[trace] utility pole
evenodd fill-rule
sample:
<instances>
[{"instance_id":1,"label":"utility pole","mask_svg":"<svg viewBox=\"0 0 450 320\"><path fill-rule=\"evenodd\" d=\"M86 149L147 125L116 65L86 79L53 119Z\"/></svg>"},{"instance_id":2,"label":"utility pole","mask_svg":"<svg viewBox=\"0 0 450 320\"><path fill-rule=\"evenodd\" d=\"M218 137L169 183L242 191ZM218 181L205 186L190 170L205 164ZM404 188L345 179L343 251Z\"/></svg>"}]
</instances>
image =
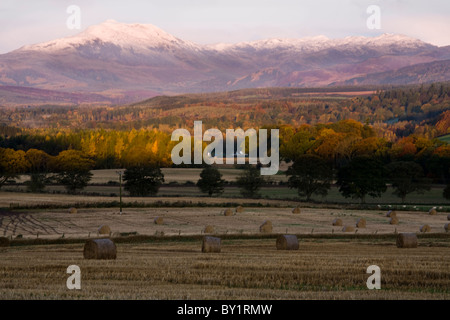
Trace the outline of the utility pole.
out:
<instances>
[{"instance_id":1,"label":"utility pole","mask_svg":"<svg viewBox=\"0 0 450 320\"><path fill-rule=\"evenodd\" d=\"M119 176L119 183L120 187L119 191L120 203L120 215L122 215L122 176L123 172L121 171L117 171L117 173Z\"/></svg>"}]
</instances>

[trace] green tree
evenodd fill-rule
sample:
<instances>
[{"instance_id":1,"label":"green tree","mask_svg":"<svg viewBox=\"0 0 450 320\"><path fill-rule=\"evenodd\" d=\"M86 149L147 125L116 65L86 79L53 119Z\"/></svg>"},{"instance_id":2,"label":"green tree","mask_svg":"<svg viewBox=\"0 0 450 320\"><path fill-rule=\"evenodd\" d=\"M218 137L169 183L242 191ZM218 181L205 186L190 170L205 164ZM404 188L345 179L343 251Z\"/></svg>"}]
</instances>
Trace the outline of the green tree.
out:
<instances>
[{"instance_id":1,"label":"green tree","mask_svg":"<svg viewBox=\"0 0 450 320\"><path fill-rule=\"evenodd\" d=\"M125 181L124 189L129 192L131 196L143 196L156 195L161 185L164 181L164 176L161 170L158 165L152 164L145 165L138 165L127 168L124 173L123 177L124 183Z\"/></svg>"},{"instance_id":2,"label":"green tree","mask_svg":"<svg viewBox=\"0 0 450 320\"><path fill-rule=\"evenodd\" d=\"M75 193L79 189L84 189L92 177L92 173L89 171L93 168L94 162L86 156L83 152L75 150L67 150L61 152L54 158L52 167L57 173L55 177L56 182L65 186L69 194L70 193Z\"/></svg>"},{"instance_id":3,"label":"green tree","mask_svg":"<svg viewBox=\"0 0 450 320\"><path fill-rule=\"evenodd\" d=\"M381 194L385 192L387 188L386 183L386 176L384 167L381 161L365 156L359 156L351 160L347 165L342 167L338 172L338 177L337 184L340 188L339 189L343 196L347 198L351 197L360 199L361 203L365 203L366 196L368 195L372 197L381 197Z\"/></svg>"},{"instance_id":4,"label":"green tree","mask_svg":"<svg viewBox=\"0 0 450 320\"><path fill-rule=\"evenodd\" d=\"M297 189L300 197L305 197L308 202L313 194L324 196L326 196L331 186L332 174L332 170L325 160L316 155L306 154L298 157L291 167L289 167L286 173L289 177L288 184L291 189Z\"/></svg>"},{"instance_id":5,"label":"green tree","mask_svg":"<svg viewBox=\"0 0 450 320\"><path fill-rule=\"evenodd\" d=\"M410 161L398 161L390 163L386 166L388 179L392 184L394 191L393 193L402 199L403 204L407 195L413 192L422 193L431 189L431 181L425 177L422 167L418 164L414 162Z\"/></svg>"},{"instance_id":6,"label":"green tree","mask_svg":"<svg viewBox=\"0 0 450 320\"><path fill-rule=\"evenodd\" d=\"M264 179L261 175L259 166L246 165L244 171L238 178L236 182L238 186L239 186L244 197L252 198L258 195L259 190L264 183Z\"/></svg>"},{"instance_id":7,"label":"green tree","mask_svg":"<svg viewBox=\"0 0 450 320\"><path fill-rule=\"evenodd\" d=\"M196 184L203 193L207 193L210 197L214 194L220 194L224 192L224 186L225 180L222 179L222 175L219 170L211 166L208 166L201 171L200 178Z\"/></svg>"}]
</instances>

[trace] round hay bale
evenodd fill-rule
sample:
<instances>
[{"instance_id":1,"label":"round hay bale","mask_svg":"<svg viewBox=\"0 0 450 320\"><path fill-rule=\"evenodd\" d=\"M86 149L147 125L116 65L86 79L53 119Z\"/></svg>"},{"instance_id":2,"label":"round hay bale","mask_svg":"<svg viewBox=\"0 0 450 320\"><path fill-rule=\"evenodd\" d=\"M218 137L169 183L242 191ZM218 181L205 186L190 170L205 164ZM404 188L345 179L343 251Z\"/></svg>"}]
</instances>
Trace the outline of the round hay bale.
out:
<instances>
[{"instance_id":1,"label":"round hay bale","mask_svg":"<svg viewBox=\"0 0 450 320\"><path fill-rule=\"evenodd\" d=\"M428 225L423 225L422 227L421 225L420 232L426 233L427 232L431 232L431 227Z\"/></svg>"},{"instance_id":2,"label":"round hay bale","mask_svg":"<svg viewBox=\"0 0 450 320\"><path fill-rule=\"evenodd\" d=\"M221 251L221 239L216 237L206 236L203 238L202 247L202 252L207 253L220 253Z\"/></svg>"},{"instance_id":3,"label":"round hay bale","mask_svg":"<svg viewBox=\"0 0 450 320\"><path fill-rule=\"evenodd\" d=\"M117 253L117 249L115 244L112 240L108 239L94 239L92 240L88 240L85 244L83 254L85 259L116 259Z\"/></svg>"},{"instance_id":4,"label":"round hay bale","mask_svg":"<svg viewBox=\"0 0 450 320\"><path fill-rule=\"evenodd\" d=\"M337 218L333 220L332 225L335 226L343 226L343 221L341 219Z\"/></svg>"},{"instance_id":5,"label":"round hay bale","mask_svg":"<svg viewBox=\"0 0 450 320\"><path fill-rule=\"evenodd\" d=\"M228 210L227 208L224 212L224 216L232 216L233 214L232 210L228 208Z\"/></svg>"},{"instance_id":6,"label":"round hay bale","mask_svg":"<svg viewBox=\"0 0 450 320\"><path fill-rule=\"evenodd\" d=\"M70 209L69 207L69 214L76 214L77 213L77 209L75 207L71 207Z\"/></svg>"},{"instance_id":7,"label":"round hay bale","mask_svg":"<svg viewBox=\"0 0 450 320\"><path fill-rule=\"evenodd\" d=\"M241 206L239 206L235 209L236 213L240 213L244 212L244 208Z\"/></svg>"},{"instance_id":8,"label":"round hay bale","mask_svg":"<svg viewBox=\"0 0 450 320\"><path fill-rule=\"evenodd\" d=\"M109 235L111 234L111 230L109 226L107 225L101 225L98 230L98 233L101 235Z\"/></svg>"},{"instance_id":9,"label":"round hay bale","mask_svg":"<svg viewBox=\"0 0 450 320\"><path fill-rule=\"evenodd\" d=\"M418 242L417 235L414 233L400 233L397 235L397 239L396 244L398 248L417 248L418 244Z\"/></svg>"},{"instance_id":10,"label":"round hay bale","mask_svg":"<svg viewBox=\"0 0 450 320\"><path fill-rule=\"evenodd\" d=\"M5 237L0 237L0 247L8 247L10 246L10 242L9 238Z\"/></svg>"},{"instance_id":11,"label":"round hay bale","mask_svg":"<svg viewBox=\"0 0 450 320\"><path fill-rule=\"evenodd\" d=\"M397 225L399 222L398 218L395 216L396 217L392 217L389 221L390 224L393 225Z\"/></svg>"},{"instance_id":12,"label":"round hay bale","mask_svg":"<svg viewBox=\"0 0 450 320\"><path fill-rule=\"evenodd\" d=\"M154 224L161 225L165 222L164 221L162 217L156 217L154 220Z\"/></svg>"},{"instance_id":13,"label":"round hay bale","mask_svg":"<svg viewBox=\"0 0 450 320\"><path fill-rule=\"evenodd\" d=\"M444 228L446 232L448 232L450 227L450 224L448 223L444 225Z\"/></svg>"},{"instance_id":14,"label":"round hay bale","mask_svg":"<svg viewBox=\"0 0 450 320\"><path fill-rule=\"evenodd\" d=\"M259 229L261 231L259 232L266 233L272 233L273 228L272 223L271 221L267 220L265 221L264 221L262 225L261 225Z\"/></svg>"},{"instance_id":15,"label":"round hay bale","mask_svg":"<svg viewBox=\"0 0 450 320\"><path fill-rule=\"evenodd\" d=\"M430 214L428 215L436 215L437 213L436 209L432 208L433 209L430 209L428 213Z\"/></svg>"},{"instance_id":16,"label":"round hay bale","mask_svg":"<svg viewBox=\"0 0 450 320\"><path fill-rule=\"evenodd\" d=\"M360 218L356 223L356 227L359 228L366 228L366 220L362 218Z\"/></svg>"},{"instance_id":17,"label":"round hay bale","mask_svg":"<svg viewBox=\"0 0 450 320\"><path fill-rule=\"evenodd\" d=\"M342 230L344 232L352 232L354 231L354 227L352 226L344 226Z\"/></svg>"},{"instance_id":18,"label":"round hay bale","mask_svg":"<svg viewBox=\"0 0 450 320\"><path fill-rule=\"evenodd\" d=\"M298 207L293 208L292 213L295 214L300 214L301 212L301 211L300 207L296 206Z\"/></svg>"},{"instance_id":19,"label":"round hay bale","mask_svg":"<svg viewBox=\"0 0 450 320\"><path fill-rule=\"evenodd\" d=\"M215 231L215 230L214 226L210 225L208 225L204 228L203 232L206 233L214 233Z\"/></svg>"},{"instance_id":20,"label":"round hay bale","mask_svg":"<svg viewBox=\"0 0 450 320\"><path fill-rule=\"evenodd\" d=\"M279 235L277 238L276 242L276 246L277 250L298 250L299 248L299 243L296 235Z\"/></svg>"},{"instance_id":21,"label":"round hay bale","mask_svg":"<svg viewBox=\"0 0 450 320\"><path fill-rule=\"evenodd\" d=\"M390 217L391 218L396 217L397 214L395 210L389 210L387 214L386 213L386 217Z\"/></svg>"}]
</instances>

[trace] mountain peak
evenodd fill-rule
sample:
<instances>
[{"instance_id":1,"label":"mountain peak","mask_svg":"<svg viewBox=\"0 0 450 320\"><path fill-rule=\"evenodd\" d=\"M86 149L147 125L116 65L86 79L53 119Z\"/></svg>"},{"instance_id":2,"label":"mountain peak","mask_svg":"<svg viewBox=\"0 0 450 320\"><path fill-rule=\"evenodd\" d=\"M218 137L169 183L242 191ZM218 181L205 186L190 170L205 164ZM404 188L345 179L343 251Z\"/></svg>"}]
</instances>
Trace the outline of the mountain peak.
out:
<instances>
[{"instance_id":1,"label":"mountain peak","mask_svg":"<svg viewBox=\"0 0 450 320\"><path fill-rule=\"evenodd\" d=\"M159 28L150 24L137 24L139 23L131 24L121 23L114 20L107 20L100 24L91 26L77 36L89 38L98 38L105 42L122 43L134 42L144 40L147 42L156 41L154 42L171 41L175 42L180 40Z\"/></svg>"},{"instance_id":2,"label":"mountain peak","mask_svg":"<svg viewBox=\"0 0 450 320\"><path fill-rule=\"evenodd\" d=\"M142 24L136 23L132 24L122 23L109 19L99 24L90 26L85 30L74 36L68 37L47 42L23 47L22 50L35 50L52 51L69 49L96 42L108 43L128 49L131 48L136 51L145 51L152 48L157 48L173 46L185 46L194 47L195 45L177 38L157 27L151 24Z\"/></svg>"}]
</instances>

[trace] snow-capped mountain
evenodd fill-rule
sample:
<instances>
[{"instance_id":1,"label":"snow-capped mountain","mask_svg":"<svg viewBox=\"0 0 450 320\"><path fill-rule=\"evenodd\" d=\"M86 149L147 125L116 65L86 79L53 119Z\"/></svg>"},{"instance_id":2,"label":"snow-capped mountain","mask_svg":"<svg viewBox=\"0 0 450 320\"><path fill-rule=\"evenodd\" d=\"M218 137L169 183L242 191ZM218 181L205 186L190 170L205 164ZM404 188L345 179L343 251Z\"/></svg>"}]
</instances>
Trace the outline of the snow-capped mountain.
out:
<instances>
[{"instance_id":1,"label":"snow-capped mountain","mask_svg":"<svg viewBox=\"0 0 450 320\"><path fill-rule=\"evenodd\" d=\"M403 35L387 34L376 37L348 37L341 39L331 39L321 36L298 39L270 39L230 44L201 45L180 39L152 25L126 24L109 20L101 24L92 26L75 36L29 45L0 56L0 85L15 87L25 87L66 92L91 93L119 97L124 101L132 101L160 93L206 92L265 86L323 86L347 81L360 82L368 75L391 71L415 65L450 59L450 47L437 47ZM388 79L389 77L373 77L370 79ZM439 80L448 77L440 75Z\"/></svg>"},{"instance_id":2,"label":"snow-capped mountain","mask_svg":"<svg viewBox=\"0 0 450 320\"><path fill-rule=\"evenodd\" d=\"M75 36L54 40L48 42L24 46L18 50L25 51L37 50L49 52L64 50L75 50L85 46L96 46L108 44L112 44L124 50L129 50L136 53L148 53L154 50L175 50L183 49L198 50L201 48L193 43L179 39L168 33L150 24L125 24L117 22L113 20L108 20L99 25L90 26L84 31Z\"/></svg>"}]
</instances>

